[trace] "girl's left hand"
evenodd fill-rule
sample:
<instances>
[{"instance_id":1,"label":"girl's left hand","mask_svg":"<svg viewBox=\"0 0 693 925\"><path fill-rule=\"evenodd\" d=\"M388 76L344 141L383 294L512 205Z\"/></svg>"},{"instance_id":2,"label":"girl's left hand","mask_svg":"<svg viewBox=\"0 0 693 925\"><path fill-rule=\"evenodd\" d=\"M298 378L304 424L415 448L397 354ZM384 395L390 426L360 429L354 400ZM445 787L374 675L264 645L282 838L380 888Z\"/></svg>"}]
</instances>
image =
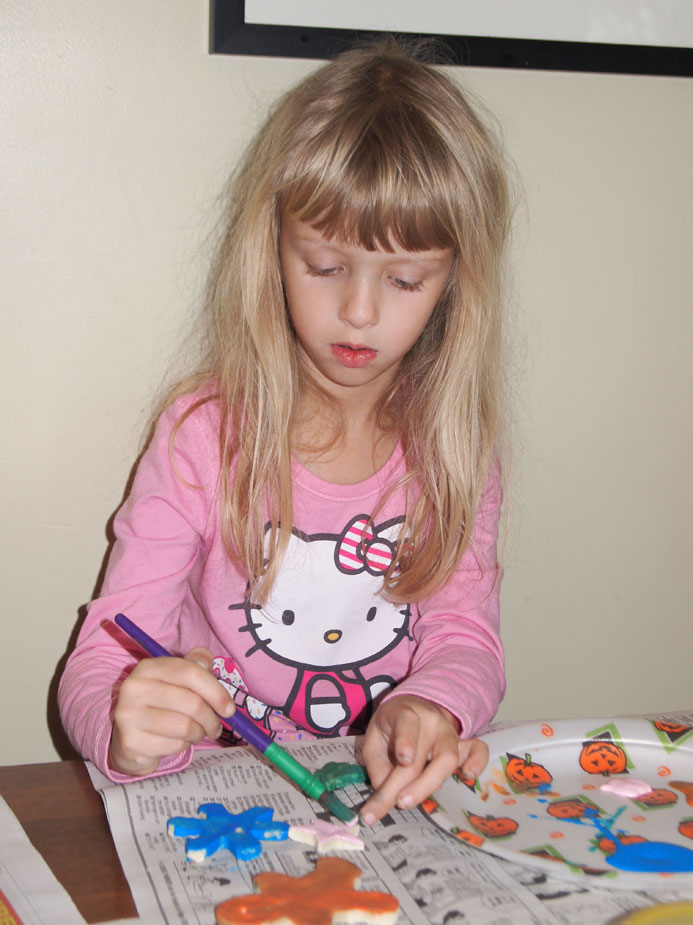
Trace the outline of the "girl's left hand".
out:
<instances>
[{"instance_id":1,"label":"girl's left hand","mask_svg":"<svg viewBox=\"0 0 693 925\"><path fill-rule=\"evenodd\" d=\"M378 707L368 727L364 741L363 754L370 780L375 792L362 807L360 815L364 824L371 825L396 805L402 809L411 808L429 796L459 766L467 777L477 778L488 762L488 747L479 739L460 740L458 722L447 710L421 698L410 695L402 695L389 700Z\"/></svg>"}]
</instances>

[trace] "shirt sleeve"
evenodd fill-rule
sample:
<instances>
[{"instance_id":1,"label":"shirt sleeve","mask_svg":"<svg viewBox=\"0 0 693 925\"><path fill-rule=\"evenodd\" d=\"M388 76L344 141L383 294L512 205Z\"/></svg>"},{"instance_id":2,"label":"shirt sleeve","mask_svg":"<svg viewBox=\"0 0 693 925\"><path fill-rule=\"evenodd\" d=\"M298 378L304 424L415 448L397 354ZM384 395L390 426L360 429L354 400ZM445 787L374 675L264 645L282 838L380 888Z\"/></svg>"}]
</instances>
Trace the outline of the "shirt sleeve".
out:
<instances>
[{"instance_id":1,"label":"shirt sleeve","mask_svg":"<svg viewBox=\"0 0 693 925\"><path fill-rule=\"evenodd\" d=\"M180 615L196 612L188 578L200 566L213 496L218 478L218 453L209 401L192 412L181 425L170 448L173 429L193 401L189 398L174 403L162 414L149 445L139 463L129 496L114 519L115 542L111 551L100 597L90 604L74 650L69 656L59 687L58 702L65 730L76 749L116 783L131 779L109 768L107 760L112 728L112 716L121 683L144 653L114 624L113 617L121 611L170 651L178 652ZM192 748L178 755L166 757L160 762L157 775L185 767L192 757Z\"/></svg>"},{"instance_id":2,"label":"shirt sleeve","mask_svg":"<svg viewBox=\"0 0 693 925\"><path fill-rule=\"evenodd\" d=\"M499 633L499 594L502 571L497 560L498 523L502 498L500 468L496 461L490 473L478 507L471 540L452 578L442 590L418 604L418 617L412 631L417 646L409 674L387 698L406 694L415 695L444 707L460 721L462 738L468 738L485 729L493 718L505 692L504 655Z\"/></svg>"}]
</instances>

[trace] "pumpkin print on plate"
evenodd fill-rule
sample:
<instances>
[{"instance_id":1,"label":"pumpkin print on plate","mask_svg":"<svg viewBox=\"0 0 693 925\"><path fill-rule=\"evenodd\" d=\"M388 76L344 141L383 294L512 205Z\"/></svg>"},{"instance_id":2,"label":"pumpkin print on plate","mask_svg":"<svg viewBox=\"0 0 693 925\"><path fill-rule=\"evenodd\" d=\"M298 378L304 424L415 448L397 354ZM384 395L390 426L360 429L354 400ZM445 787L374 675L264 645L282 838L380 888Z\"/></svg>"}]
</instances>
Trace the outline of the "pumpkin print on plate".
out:
<instances>
[{"instance_id":1,"label":"pumpkin print on plate","mask_svg":"<svg viewBox=\"0 0 693 925\"><path fill-rule=\"evenodd\" d=\"M597 816L599 813L596 807L578 798L566 798L568 799L556 800L547 806L547 811L552 817L563 819L581 819L587 816Z\"/></svg>"},{"instance_id":2,"label":"pumpkin print on plate","mask_svg":"<svg viewBox=\"0 0 693 925\"><path fill-rule=\"evenodd\" d=\"M505 768L505 773L508 780L517 791L524 791L541 787L548 787L553 779L551 773L542 765L533 761L530 754L526 754L523 758L506 752L507 761Z\"/></svg>"},{"instance_id":3,"label":"pumpkin print on plate","mask_svg":"<svg viewBox=\"0 0 693 925\"><path fill-rule=\"evenodd\" d=\"M592 739L584 742L579 759L579 764L587 773L607 776L627 772L627 757L623 748L612 741L607 739Z\"/></svg>"},{"instance_id":4,"label":"pumpkin print on plate","mask_svg":"<svg viewBox=\"0 0 693 925\"><path fill-rule=\"evenodd\" d=\"M650 793L639 795L635 800L638 804L650 807L665 806L675 804L678 798L676 793L671 790L664 788L653 789Z\"/></svg>"},{"instance_id":5,"label":"pumpkin print on plate","mask_svg":"<svg viewBox=\"0 0 693 925\"><path fill-rule=\"evenodd\" d=\"M488 838L500 838L507 837L514 834L518 829L518 822L508 817L496 817L492 815L483 816L475 814L468 814L469 824Z\"/></svg>"},{"instance_id":6,"label":"pumpkin print on plate","mask_svg":"<svg viewBox=\"0 0 693 925\"><path fill-rule=\"evenodd\" d=\"M691 730L692 726L681 723L660 720L654 722L654 727L670 735L680 735Z\"/></svg>"},{"instance_id":7,"label":"pumpkin print on plate","mask_svg":"<svg viewBox=\"0 0 693 925\"><path fill-rule=\"evenodd\" d=\"M613 837L603 836L597 840L597 847L606 855L613 854L617 848L617 844L625 845L645 842L647 839L641 836L635 835L622 835Z\"/></svg>"}]
</instances>

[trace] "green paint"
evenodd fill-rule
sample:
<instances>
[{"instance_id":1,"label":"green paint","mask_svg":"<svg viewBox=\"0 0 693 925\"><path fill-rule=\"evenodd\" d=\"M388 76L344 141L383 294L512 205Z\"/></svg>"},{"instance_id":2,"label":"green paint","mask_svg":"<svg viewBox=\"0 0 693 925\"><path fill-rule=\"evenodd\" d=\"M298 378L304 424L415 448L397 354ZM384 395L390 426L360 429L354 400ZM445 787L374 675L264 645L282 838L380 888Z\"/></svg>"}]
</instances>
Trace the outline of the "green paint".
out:
<instances>
[{"instance_id":1,"label":"green paint","mask_svg":"<svg viewBox=\"0 0 693 925\"><path fill-rule=\"evenodd\" d=\"M349 824L353 819L357 818L357 814L339 800L335 794L326 792L320 800L321 805L329 812L341 821Z\"/></svg>"},{"instance_id":2,"label":"green paint","mask_svg":"<svg viewBox=\"0 0 693 925\"><path fill-rule=\"evenodd\" d=\"M366 773L364 768L360 765L356 763L344 762L329 762L315 772L316 776L321 780L329 791L339 789L351 784L366 783Z\"/></svg>"}]
</instances>

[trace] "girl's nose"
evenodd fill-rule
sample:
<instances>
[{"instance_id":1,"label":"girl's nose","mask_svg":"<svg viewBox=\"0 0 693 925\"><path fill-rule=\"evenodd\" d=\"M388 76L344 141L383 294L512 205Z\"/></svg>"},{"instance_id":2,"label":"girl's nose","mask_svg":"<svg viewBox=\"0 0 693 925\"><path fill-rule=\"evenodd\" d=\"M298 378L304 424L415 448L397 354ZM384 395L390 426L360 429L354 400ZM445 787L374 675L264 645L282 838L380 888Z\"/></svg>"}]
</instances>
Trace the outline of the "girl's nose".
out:
<instances>
[{"instance_id":1,"label":"girl's nose","mask_svg":"<svg viewBox=\"0 0 693 925\"><path fill-rule=\"evenodd\" d=\"M378 319L378 310L377 297L371 282L365 281L354 281L347 289L344 295L339 314L340 319L352 327L358 329L374 325Z\"/></svg>"}]
</instances>

